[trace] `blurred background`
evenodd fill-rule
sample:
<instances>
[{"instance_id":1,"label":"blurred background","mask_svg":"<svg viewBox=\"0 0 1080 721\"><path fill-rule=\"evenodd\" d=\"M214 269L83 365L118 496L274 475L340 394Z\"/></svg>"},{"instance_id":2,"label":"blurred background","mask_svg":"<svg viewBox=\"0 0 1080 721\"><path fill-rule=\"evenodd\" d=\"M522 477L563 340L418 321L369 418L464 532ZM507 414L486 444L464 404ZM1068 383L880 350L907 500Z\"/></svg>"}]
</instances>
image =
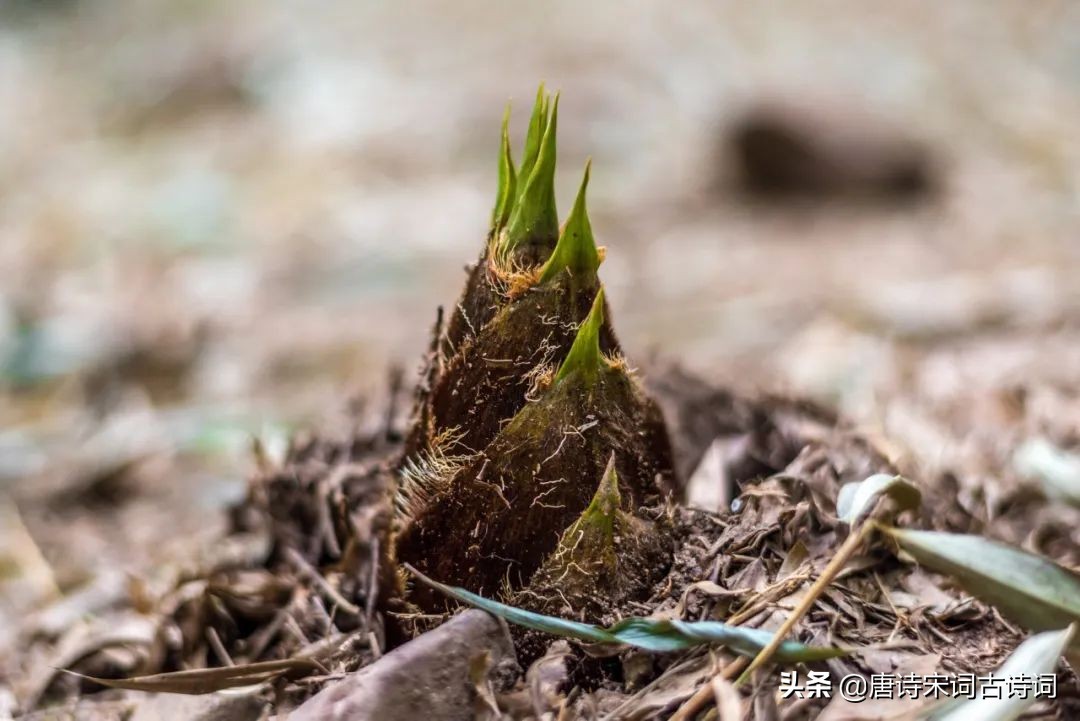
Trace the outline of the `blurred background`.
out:
<instances>
[{"instance_id":1,"label":"blurred background","mask_svg":"<svg viewBox=\"0 0 1080 721\"><path fill-rule=\"evenodd\" d=\"M212 535L222 522L220 508L243 493L253 436L277 453L290 432L324 423L386 388L389 369L397 364L411 383L438 305L452 303L483 244L494 195L499 122L506 102L512 102L511 134L519 149L537 82L560 91L558 200L565 216L587 157L594 159L589 201L594 231L609 253L601 272L624 346L636 366L668 358L730 387L802 394L836 405L870 432L919 451L923 464L965 451L974 427L995 422L1021 399L1039 404L1030 423L1055 422L1059 439L1080 432L1075 390L1080 386L1080 5L1061 2L866 3L849 0L776 5L706 2L462 2L403 0L394 3L6 0L0 10L0 623L108 569L144 567Z\"/></svg>"}]
</instances>

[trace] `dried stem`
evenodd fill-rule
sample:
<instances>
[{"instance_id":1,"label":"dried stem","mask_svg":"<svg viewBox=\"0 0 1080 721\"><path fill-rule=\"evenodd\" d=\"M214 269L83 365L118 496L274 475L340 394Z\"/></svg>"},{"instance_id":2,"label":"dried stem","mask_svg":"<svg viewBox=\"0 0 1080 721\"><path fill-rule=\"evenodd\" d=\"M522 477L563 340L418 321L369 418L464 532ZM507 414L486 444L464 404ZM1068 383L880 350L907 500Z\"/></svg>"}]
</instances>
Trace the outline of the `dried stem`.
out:
<instances>
[{"instance_id":1,"label":"dried stem","mask_svg":"<svg viewBox=\"0 0 1080 721\"><path fill-rule=\"evenodd\" d=\"M709 703L715 701L715 693L711 678L705 683L670 717L669 721L690 721ZM729 664L720 668L714 676L727 680L731 679L745 667L747 662L745 658L740 657Z\"/></svg>"},{"instance_id":2,"label":"dried stem","mask_svg":"<svg viewBox=\"0 0 1080 721\"><path fill-rule=\"evenodd\" d=\"M740 685L748 681L753 672L769 661L774 653L794 626L803 618L827 587L836 577L855 553L875 526L872 522L864 522L856 532L852 532L791 614L774 634L769 644L758 653L749 666L736 681L736 685Z\"/></svg>"}]
</instances>

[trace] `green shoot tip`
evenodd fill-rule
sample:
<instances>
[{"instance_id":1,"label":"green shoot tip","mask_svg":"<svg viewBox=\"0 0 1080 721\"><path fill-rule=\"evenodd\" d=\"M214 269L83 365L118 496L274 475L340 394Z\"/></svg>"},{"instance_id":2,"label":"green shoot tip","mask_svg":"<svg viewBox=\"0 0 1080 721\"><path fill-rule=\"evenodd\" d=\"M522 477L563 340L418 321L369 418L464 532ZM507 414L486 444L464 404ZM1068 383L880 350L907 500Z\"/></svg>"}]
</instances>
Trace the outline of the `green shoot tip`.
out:
<instances>
[{"instance_id":1,"label":"green shoot tip","mask_svg":"<svg viewBox=\"0 0 1080 721\"><path fill-rule=\"evenodd\" d=\"M598 515L604 518L612 518L620 507L621 501L618 485L618 477L615 467L615 454L613 451L607 463L597 490L585 513Z\"/></svg>"},{"instance_id":2,"label":"green shoot tip","mask_svg":"<svg viewBox=\"0 0 1080 721\"><path fill-rule=\"evenodd\" d=\"M548 97L542 81L539 86L527 130L519 176L525 181L529 178L538 156L542 139L547 125L548 109ZM519 193L524 189L519 188Z\"/></svg>"},{"instance_id":3,"label":"green shoot tip","mask_svg":"<svg viewBox=\"0 0 1080 721\"><path fill-rule=\"evenodd\" d=\"M508 103L503 117L501 133L498 172L498 185L496 202L492 215L492 226L496 232L507 223L512 211L516 195L516 178L509 138L509 130L510 104Z\"/></svg>"},{"instance_id":4,"label":"green shoot tip","mask_svg":"<svg viewBox=\"0 0 1080 721\"><path fill-rule=\"evenodd\" d=\"M615 530L617 515L621 509L621 497L618 485L618 476L615 469L615 456L614 451L610 456L592 500L576 521L569 527L560 541L560 549L568 552L573 556L575 549L579 548L583 532L588 540L587 545L594 545L598 542L609 547Z\"/></svg>"},{"instance_id":5,"label":"green shoot tip","mask_svg":"<svg viewBox=\"0 0 1080 721\"><path fill-rule=\"evenodd\" d=\"M578 374L589 384L595 381L605 363L599 342L599 335L603 320L604 290L599 288L589 313L578 329L577 334L567 355L555 377L556 384L572 374Z\"/></svg>"},{"instance_id":6,"label":"green shoot tip","mask_svg":"<svg viewBox=\"0 0 1080 721\"><path fill-rule=\"evenodd\" d=\"M557 92L551 103L550 111L545 118L543 133L535 163L526 177L525 172L526 167L523 161L521 176L524 180L524 187L512 212L502 248L505 253L525 243L554 244L558 237L558 214L556 209L554 185L556 154L557 119L559 96ZM547 105L545 101L544 112Z\"/></svg>"},{"instance_id":7,"label":"green shoot tip","mask_svg":"<svg viewBox=\"0 0 1080 721\"><path fill-rule=\"evenodd\" d=\"M591 158L586 164L583 179L569 217L566 222L552 255L541 269L539 283L545 283L556 278L565 270L577 281L589 282L595 281L598 268L602 259L593 235L586 205L586 192L590 176Z\"/></svg>"}]
</instances>

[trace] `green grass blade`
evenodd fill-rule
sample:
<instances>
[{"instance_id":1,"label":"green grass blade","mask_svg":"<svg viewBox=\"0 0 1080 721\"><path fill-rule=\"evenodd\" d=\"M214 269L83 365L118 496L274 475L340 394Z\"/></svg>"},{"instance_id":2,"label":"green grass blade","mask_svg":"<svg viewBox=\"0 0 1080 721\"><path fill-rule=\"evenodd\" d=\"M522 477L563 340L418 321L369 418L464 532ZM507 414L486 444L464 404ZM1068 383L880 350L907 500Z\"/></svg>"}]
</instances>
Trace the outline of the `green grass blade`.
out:
<instances>
[{"instance_id":1,"label":"green grass blade","mask_svg":"<svg viewBox=\"0 0 1080 721\"><path fill-rule=\"evenodd\" d=\"M734 626L716 621L689 622L674 620L629 618L606 630L620 642L657 652L681 650L704 644L722 645L741 655L752 658L771 642L773 634L764 630ZM809 646L793 641L785 641L773 657L782 662L790 663L818 661L841 656L850 653L847 649Z\"/></svg>"},{"instance_id":2,"label":"green grass blade","mask_svg":"<svg viewBox=\"0 0 1080 721\"><path fill-rule=\"evenodd\" d=\"M485 611L518 625L564 637L588 642L627 645L653 652L671 652L705 644L722 645L741 655L752 658L772 640L772 633L756 629L737 627L714 621L688 622L660 619L628 618L607 629L592 625L539 614L490 600L460 588L447 586L428 578L408 565L408 570L424 583L457 600ZM782 644L775 657L778 661L790 663L817 661L837 657L851 652L845 649L807 646L791 640Z\"/></svg>"},{"instance_id":3,"label":"green grass blade","mask_svg":"<svg viewBox=\"0 0 1080 721\"><path fill-rule=\"evenodd\" d=\"M547 616L511 606L477 595L462 588L447 586L425 576L410 565L405 564L406 569L423 582L447 596L466 604L480 609L518 625L562 637L598 643L618 643L615 638L598 627L593 625Z\"/></svg>"}]
</instances>

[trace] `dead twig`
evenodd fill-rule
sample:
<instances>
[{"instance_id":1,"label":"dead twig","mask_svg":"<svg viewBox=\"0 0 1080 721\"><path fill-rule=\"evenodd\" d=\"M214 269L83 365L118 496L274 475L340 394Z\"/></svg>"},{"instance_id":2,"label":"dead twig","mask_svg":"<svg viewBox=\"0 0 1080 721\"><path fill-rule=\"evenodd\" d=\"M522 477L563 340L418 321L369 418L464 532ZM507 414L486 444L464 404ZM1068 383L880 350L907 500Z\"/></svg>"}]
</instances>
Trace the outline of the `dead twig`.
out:
<instances>
[{"instance_id":1,"label":"dead twig","mask_svg":"<svg viewBox=\"0 0 1080 721\"><path fill-rule=\"evenodd\" d=\"M869 521L862 523L857 532L852 532L791 614L774 634L772 640L757 655L736 681L736 685L741 685L749 679L753 672L768 662L794 626L803 618L827 587L835 578L853 556L873 529L875 525Z\"/></svg>"},{"instance_id":2,"label":"dead twig","mask_svg":"<svg viewBox=\"0 0 1080 721\"><path fill-rule=\"evenodd\" d=\"M705 683L670 717L669 721L690 721L711 701L715 701L715 690L711 678ZM747 662L745 658L741 657L720 668L714 676L729 681L746 666Z\"/></svg>"},{"instance_id":3,"label":"dead twig","mask_svg":"<svg viewBox=\"0 0 1080 721\"><path fill-rule=\"evenodd\" d=\"M327 598L331 602L338 608L354 616L359 616L363 613L360 608L346 599L295 549L290 548L285 552L291 563L304 575L308 577Z\"/></svg>"}]
</instances>

